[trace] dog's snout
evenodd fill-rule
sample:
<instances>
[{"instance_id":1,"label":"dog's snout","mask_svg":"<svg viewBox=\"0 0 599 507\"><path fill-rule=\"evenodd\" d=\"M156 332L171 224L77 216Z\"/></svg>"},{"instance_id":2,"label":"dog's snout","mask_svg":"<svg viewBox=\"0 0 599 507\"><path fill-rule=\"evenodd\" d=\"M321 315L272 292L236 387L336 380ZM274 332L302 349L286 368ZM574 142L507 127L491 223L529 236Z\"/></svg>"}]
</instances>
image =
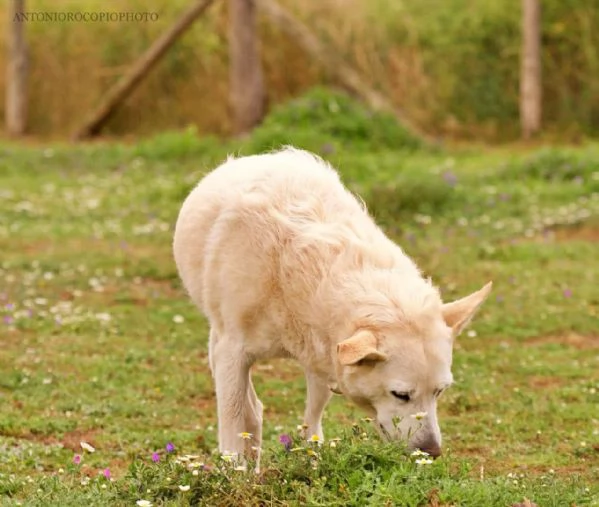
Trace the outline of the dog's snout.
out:
<instances>
[{"instance_id":1,"label":"dog's snout","mask_svg":"<svg viewBox=\"0 0 599 507\"><path fill-rule=\"evenodd\" d=\"M427 442L422 445L418 446L420 450L427 453L428 454L433 458L438 458L443 453L439 444L435 442Z\"/></svg>"}]
</instances>

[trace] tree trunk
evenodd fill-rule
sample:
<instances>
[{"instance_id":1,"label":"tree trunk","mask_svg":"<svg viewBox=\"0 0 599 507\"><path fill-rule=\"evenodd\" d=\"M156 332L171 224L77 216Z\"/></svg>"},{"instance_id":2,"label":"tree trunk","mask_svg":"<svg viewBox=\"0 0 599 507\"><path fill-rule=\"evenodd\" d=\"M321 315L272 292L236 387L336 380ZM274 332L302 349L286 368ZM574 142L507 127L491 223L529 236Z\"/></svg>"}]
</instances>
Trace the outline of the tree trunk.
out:
<instances>
[{"instance_id":1,"label":"tree trunk","mask_svg":"<svg viewBox=\"0 0 599 507\"><path fill-rule=\"evenodd\" d=\"M269 17L272 22L296 41L317 61L347 89L355 94L365 101L368 106L375 110L381 110L391 112L395 115L403 126L415 136L429 142L432 140L411 122L402 111L392 105L385 96L365 83L357 72L350 66L331 48L325 45L312 33L308 27L298 20L289 12L273 0L255 0L259 8Z\"/></svg>"},{"instance_id":2,"label":"tree trunk","mask_svg":"<svg viewBox=\"0 0 599 507\"><path fill-rule=\"evenodd\" d=\"M235 133L240 134L248 132L262 120L265 114L266 96L259 50L259 38L257 34L256 11L254 0L229 0L229 18L230 102L233 112L233 126Z\"/></svg>"},{"instance_id":3,"label":"tree trunk","mask_svg":"<svg viewBox=\"0 0 599 507\"><path fill-rule=\"evenodd\" d=\"M21 16L25 9L25 0L9 0L8 26L8 55L6 97L6 128L9 135L18 136L23 134L26 130L27 108L27 82L28 60L24 29L24 22Z\"/></svg>"},{"instance_id":4,"label":"tree trunk","mask_svg":"<svg viewBox=\"0 0 599 507\"><path fill-rule=\"evenodd\" d=\"M83 139L97 135L108 120L114 113L118 107L130 94L149 72L165 53L176 41L211 4L214 0L198 0L185 12L180 17L171 28L152 44L148 49L131 67L126 73L108 92L100 105L76 132L73 137L77 139Z\"/></svg>"},{"instance_id":5,"label":"tree trunk","mask_svg":"<svg viewBox=\"0 0 599 507\"><path fill-rule=\"evenodd\" d=\"M523 139L529 139L540 130L541 124L542 107L541 102L542 97L541 78L541 11L540 0L522 0L522 34L523 40L521 65L520 106L521 126Z\"/></svg>"}]
</instances>

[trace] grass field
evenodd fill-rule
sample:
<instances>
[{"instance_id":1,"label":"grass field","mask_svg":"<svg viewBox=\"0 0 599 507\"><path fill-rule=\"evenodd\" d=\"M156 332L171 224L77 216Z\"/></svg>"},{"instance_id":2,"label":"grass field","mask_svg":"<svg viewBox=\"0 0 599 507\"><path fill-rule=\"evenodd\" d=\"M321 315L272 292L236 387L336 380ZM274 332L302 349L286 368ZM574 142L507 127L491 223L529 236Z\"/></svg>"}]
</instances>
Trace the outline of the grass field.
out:
<instances>
[{"instance_id":1,"label":"grass field","mask_svg":"<svg viewBox=\"0 0 599 507\"><path fill-rule=\"evenodd\" d=\"M322 144L321 152L341 170L345 181L364 198L391 236L433 277L447 299L465 295L492 279L495 289L470 330L458 339L454 362L455 386L439 401L445 455L431 464L418 465L403 449L380 442L359 410L335 396L324 419L327 442L321 447L299 441L296 431L303 411L304 381L298 366L283 360L255 366L256 387L265 407L265 448L261 475L238 471L216 453L215 402L207 361L207 326L182 291L171 255L172 229L181 201L201 175L231 151L246 153L253 150L252 140L231 146L198 139L190 133L168 134L132 145L100 144L76 147L0 145L0 446L0 505L134 505L142 499L157 505L512 505L529 499L540 506L599 505L599 269L599 146L528 150L459 151L396 149L385 146ZM293 452L278 441L282 434L291 435ZM94 452L81 448L81 441L92 445Z\"/></svg>"}]
</instances>

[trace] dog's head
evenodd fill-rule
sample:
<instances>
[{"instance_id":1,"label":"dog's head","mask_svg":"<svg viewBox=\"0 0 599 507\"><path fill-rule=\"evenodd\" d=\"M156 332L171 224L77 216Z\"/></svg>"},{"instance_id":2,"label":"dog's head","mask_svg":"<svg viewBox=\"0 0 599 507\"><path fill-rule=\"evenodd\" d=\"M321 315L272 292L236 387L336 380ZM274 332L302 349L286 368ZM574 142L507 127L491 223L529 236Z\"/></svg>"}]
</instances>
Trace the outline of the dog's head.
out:
<instances>
[{"instance_id":1,"label":"dog's head","mask_svg":"<svg viewBox=\"0 0 599 507\"><path fill-rule=\"evenodd\" d=\"M441 455L441 434L437 419L437 398L453 381L451 370L453 340L469 322L491 290L491 282L482 289L455 302L440 305L433 315L429 315L427 324L419 329L402 326L378 328L374 327L358 329L352 336L337 345L337 378L339 391L365 409L375 418L381 435L387 439L405 439L411 449L420 449L435 457Z\"/></svg>"}]
</instances>

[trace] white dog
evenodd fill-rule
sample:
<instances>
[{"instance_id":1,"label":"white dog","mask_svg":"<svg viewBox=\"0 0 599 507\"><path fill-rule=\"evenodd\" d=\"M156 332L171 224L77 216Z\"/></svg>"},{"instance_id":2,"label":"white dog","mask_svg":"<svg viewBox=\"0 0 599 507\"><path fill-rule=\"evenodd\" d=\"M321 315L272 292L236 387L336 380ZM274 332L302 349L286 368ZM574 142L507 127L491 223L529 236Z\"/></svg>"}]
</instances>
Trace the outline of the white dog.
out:
<instances>
[{"instance_id":1,"label":"white dog","mask_svg":"<svg viewBox=\"0 0 599 507\"><path fill-rule=\"evenodd\" d=\"M437 398L452 382L452 343L490 292L491 284L458 301L443 305L438 290L425 280L412 260L381 231L358 200L341 183L337 173L321 159L307 152L289 148L275 153L231 159L204 177L186 199L179 214L174 239L174 255L181 280L195 303L210 322L209 361L217 391L219 450L258 459L261 444L262 408L251 381L250 368L257 359L292 356L304 367L307 385L307 403L304 419L308 434L324 438L320 421L332 391L345 395L367 411L376 421L382 437L407 440L410 448L419 448L435 457L441 454L441 436L436 413Z\"/></svg>"}]
</instances>

